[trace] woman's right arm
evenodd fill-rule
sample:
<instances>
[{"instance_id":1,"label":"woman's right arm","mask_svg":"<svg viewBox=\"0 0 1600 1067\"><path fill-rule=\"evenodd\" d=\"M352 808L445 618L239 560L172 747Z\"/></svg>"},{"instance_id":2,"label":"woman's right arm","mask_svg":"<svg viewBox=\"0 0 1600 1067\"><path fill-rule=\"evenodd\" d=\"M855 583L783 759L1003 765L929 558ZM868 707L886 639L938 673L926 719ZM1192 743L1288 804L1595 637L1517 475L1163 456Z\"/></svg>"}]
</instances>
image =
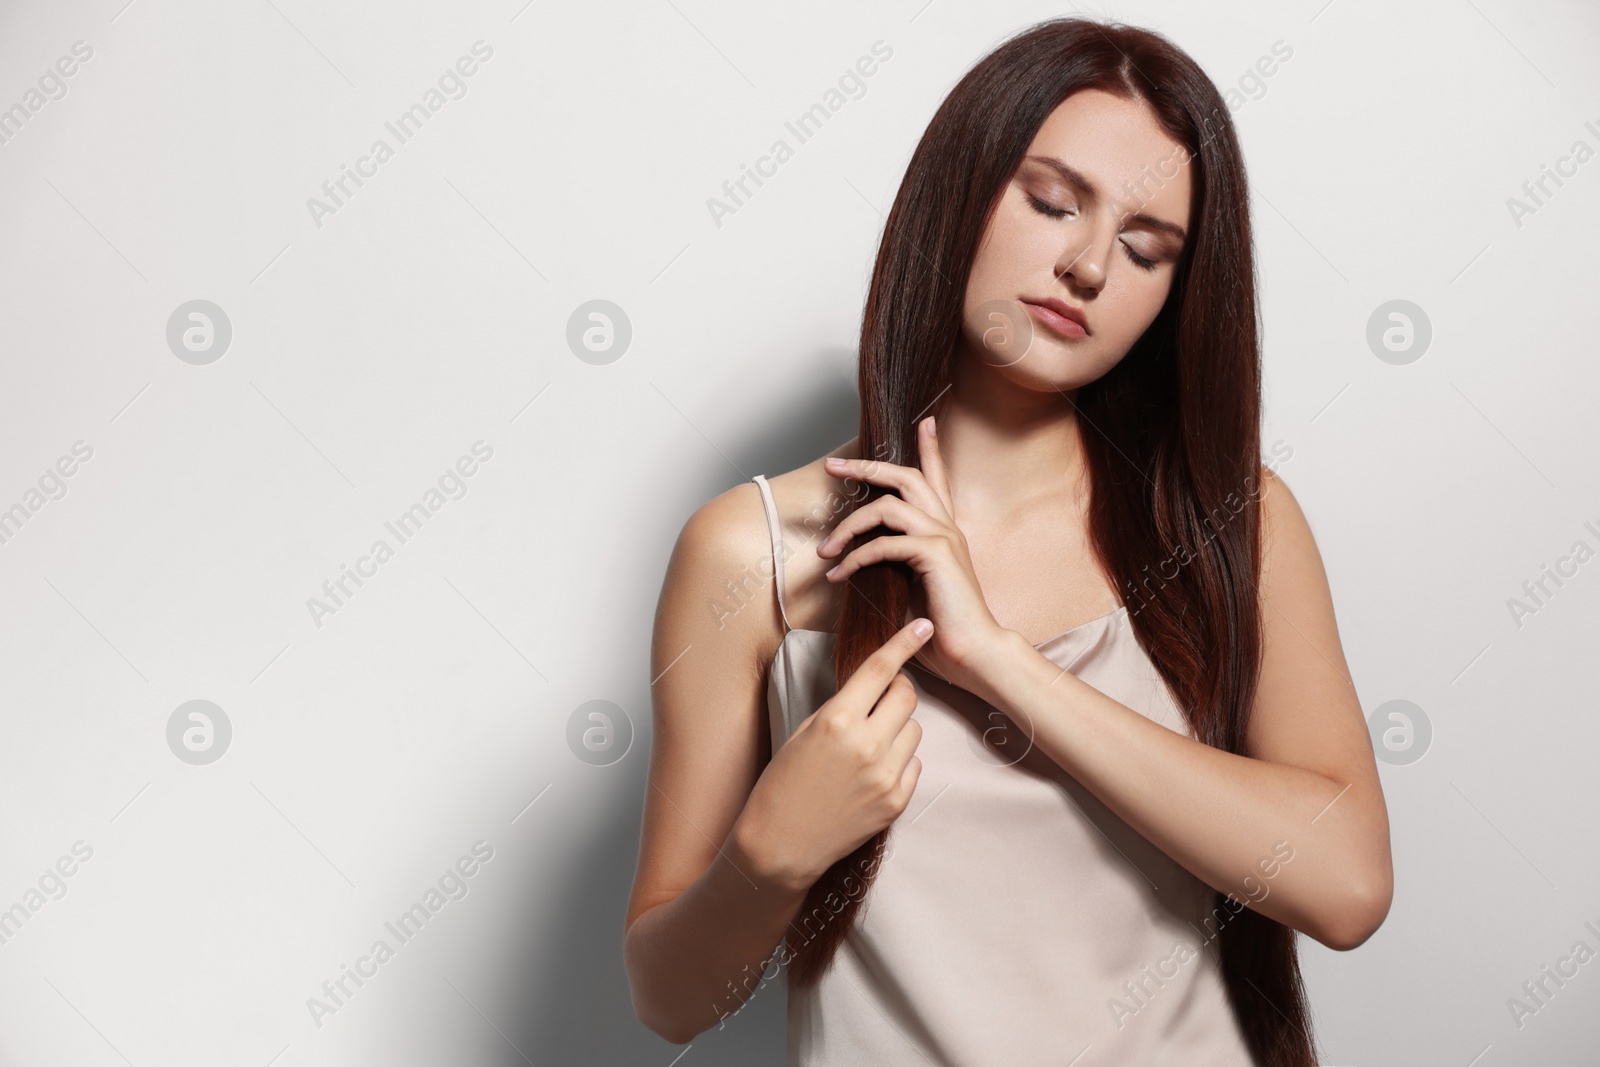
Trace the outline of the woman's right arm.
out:
<instances>
[{"instance_id":1,"label":"woman's right arm","mask_svg":"<svg viewBox=\"0 0 1600 1067\"><path fill-rule=\"evenodd\" d=\"M689 518L673 550L656 610L651 657L653 728L638 866L626 919L624 953L634 1010L643 1023L669 1041L682 1044L743 1005L760 973L802 903L808 886L768 866L756 842L746 841L735 825L766 761L768 739L764 673L759 663L780 640L770 579L751 589L739 585L749 575L771 575L771 548L754 484L745 484L719 495ZM742 607L727 596L728 580L744 599Z\"/></svg>"},{"instance_id":2,"label":"woman's right arm","mask_svg":"<svg viewBox=\"0 0 1600 1067\"><path fill-rule=\"evenodd\" d=\"M928 640L907 625L867 658L834 696L802 721L769 763L766 667L782 635L769 580L751 589L739 585L750 574L770 573L770 542L754 484L728 490L692 515L675 545L659 599L652 641L653 730L639 859L624 932L624 957L635 1014L650 1028L673 1043L684 1043L738 1009L750 996L812 885L835 860L852 852L904 812L920 775L915 688L901 668ZM742 592L743 608L724 599L729 580Z\"/></svg>"}]
</instances>

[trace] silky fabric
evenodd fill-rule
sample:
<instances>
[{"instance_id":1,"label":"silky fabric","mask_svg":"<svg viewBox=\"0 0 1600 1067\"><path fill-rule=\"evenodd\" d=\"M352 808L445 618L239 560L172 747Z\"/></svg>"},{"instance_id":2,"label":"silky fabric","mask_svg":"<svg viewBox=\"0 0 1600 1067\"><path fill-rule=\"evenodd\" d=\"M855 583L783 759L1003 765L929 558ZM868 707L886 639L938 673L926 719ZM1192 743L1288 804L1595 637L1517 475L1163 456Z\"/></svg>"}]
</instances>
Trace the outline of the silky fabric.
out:
<instances>
[{"instance_id":1,"label":"silky fabric","mask_svg":"<svg viewBox=\"0 0 1600 1067\"><path fill-rule=\"evenodd\" d=\"M1129 826L1029 741L1029 732L989 704L911 661L905 667L916 689L922 771L910 805L891 826L885 853L848 936L816 987L800 990L787 983L787 1067L1127 1067L1250 1067L1254 1064L1227 999L1215 937L1237 916L1238 906L1213 909L1214 891ZM1052 663L1170 730L1192 736L1169 691L1136 640L1124 606L1033 646ZM791 628L784 603L783 561L788 555L768 481L757 474L772 541L775 592L786 632L771 665L766 696L774 755L799 723L834 694L834 633ZM796 954L830 917L825 909L806 927L797 915L788 942Z\"/></svg>"}]
</instances>

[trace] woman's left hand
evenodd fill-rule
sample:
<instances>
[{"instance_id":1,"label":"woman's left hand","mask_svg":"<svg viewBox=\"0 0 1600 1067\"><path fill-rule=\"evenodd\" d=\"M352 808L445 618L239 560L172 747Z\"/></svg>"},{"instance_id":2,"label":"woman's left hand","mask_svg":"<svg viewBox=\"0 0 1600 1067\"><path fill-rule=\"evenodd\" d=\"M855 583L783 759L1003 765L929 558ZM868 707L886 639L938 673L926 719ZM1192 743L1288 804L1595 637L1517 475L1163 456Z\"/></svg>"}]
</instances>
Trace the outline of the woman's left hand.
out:
<instances>
[{"instance_id":1,"label":"woman's left hand","mask_svg":"<svg viewBox=\"0 0 1600 1067\"><path fill-rule=\"evenodd\" d=\"M914 658L951 683L971 690L976 682L974 661L1001 640L1006 632L990 613L971 563L967 542L954 517L952 501L934 429L932 415L918 425L917 438L921 469L872 460L828 458L825 467L835 477L852 477L896 490L899 495L886 494L847 515L816 548L819 555L829 559L853 538L882 525L901 535L881 535L845 555L827 577L840 583L865 566L893 559L909 564L917 574L935 632ZM897 627L910 620L893 620Z\"/></svg>"}]
</instances>

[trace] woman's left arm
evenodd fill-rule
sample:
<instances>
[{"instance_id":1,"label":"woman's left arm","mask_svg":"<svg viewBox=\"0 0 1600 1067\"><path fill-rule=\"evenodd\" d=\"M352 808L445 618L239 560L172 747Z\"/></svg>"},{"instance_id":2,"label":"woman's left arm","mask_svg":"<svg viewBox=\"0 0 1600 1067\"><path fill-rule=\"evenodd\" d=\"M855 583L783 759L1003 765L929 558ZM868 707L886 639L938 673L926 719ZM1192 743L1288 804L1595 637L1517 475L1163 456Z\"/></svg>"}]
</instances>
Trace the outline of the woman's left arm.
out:
<instances>
[{"instance_id":1,"label":"woman's left arm","mask_svg":"<svg viewBox=\"0 0 1600 1067\"><path fill-rule=\"evenodd\" d=\"M1281 478L1263 470L1261 595L1263 660L1247 734L1248 756L1228 753L1168 729L1059 668L1015 631L1005 630L967 660L976 693L1031 731L1033 744L1080 782L1128 824L1208 885L1336 950L1354 949L1371 936L1388 914L1393 884L1388 818L1367 727L1344 660L1324 568L1305 515Z\"/></svg>"}]
</instances>

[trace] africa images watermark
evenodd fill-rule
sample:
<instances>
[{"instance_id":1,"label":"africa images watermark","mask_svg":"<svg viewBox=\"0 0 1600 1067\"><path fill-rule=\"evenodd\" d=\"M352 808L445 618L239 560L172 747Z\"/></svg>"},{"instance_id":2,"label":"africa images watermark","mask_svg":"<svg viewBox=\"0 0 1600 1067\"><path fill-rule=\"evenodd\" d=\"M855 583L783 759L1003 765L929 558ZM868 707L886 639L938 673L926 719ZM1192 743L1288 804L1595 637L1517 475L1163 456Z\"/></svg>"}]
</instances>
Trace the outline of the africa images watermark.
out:
<instances>
[{"instance_id":1,"label":"africa images watermark","mask_svg":"<svg viewBox=\"0 0 1600 1067\"><path fill-rule=\"evenodd\" d=\"M78 72L82 63L87 63L94 55L93 47L80 38L71 45L71 55L62 55L37 78L37 88L28 88L18 102L0 111L0 145L8 145L46 104L63 99L69 92L68 80Z\"/></svg>"},{"instance_id":2,"label":"africa images watermark","mask_svg":"<svg viewBox=\"0 0 1600 1067\"><path fill-rule=\"evenodd\" d=\"M1224 925L1248 906L1257 905L1269 895L1270 887L1252 874L1245 877L1242 883L1249 897L1248 901L1241 900L1231 891L1224 895L1224 904L1230 913L1223 916L1217 907L1205 921L1206 930L1198 944L1192 946L1184 942L1176 942L1171 952L1141 969L1139 976L1124 983L1120 994L1107 997L1107 1008L1118 1031L1151 1004L1156 994L1178 975L1184 965L1198 958L1206 943L1215 940ZM1294 849L1285 840L1274 843L1271 856L1260 859L1255 867L1267 881L1277 876L1282 867L1294 858Z\"/></svg>"},{"instance_id":3,"label":"africa images watermark","mask_svg":"<svg viewBox=\"0 0 1600 1067\"><path fill-rule=\"evenodd\" d=\"M1243 479L1243 494L1232 490L1222 499L1222 508L1213 508L1204 518L1205 533L1198 545L1181 544L1169 548L1171 554L1154 565L1155 571L1152 575L1149 564L1142 568L1148 575L1129 587L1124 599L1129 605L1129 615L1137 614L1148 601L1143 594L1152 592L1151 584L1156 583L1155 595L1168 583L1175 579L1180 570L1196 559L1204 545L1210 543L1226 525L1243 512L1249 500L1258 500L1267 482L1256 473L1252 473ZM1293 447L1280 439L1272 444L1271 453L1274 461L1261 464L1268 470L1275 473L1278 466L1292 458Z\"/></svg>"},{"instance_id":4,"label":"africa images watermark","mask_svg":"<svg viewBox=\"0 0 1600 1067\"><path fill-rule=\"evenodd\" d=\"M1537 214L1555 194L1548 186L1553 183L1558 191L1566 185L1564 178L1569 180L1577 176L1579 168L1595 156L1596 151L1584 138L1577 138L1569 148L1567 153L1557 158L1553 168L1541 162L1539 177L1524 181L1521 187L1522 198L1512 196L1507 198L1506 207L1515 228L1521 229L1526 217ZM1587 120L1583 128L1600 143L1600 125L1594 120Z\"/></svg>"},{"instance_id":5,"label":"africa images watermark","mask_svg":"<svg viewBox=\"0 0 1600 1067\"><path fill-rule=\"evenodd\" d=\"M1261 56L1232 84L1223 90L1222 97L1229 112L1236 112L1251 102L1262 99L1269 91L1268 82L1294 54L1292 47L1280 38L1270 46L1269 53ZM1137 184L1131 179L1124 182L1122 189L1132 200L1124 215L1132 215L1144 209L1164 185L1175 178L1195 157L1184 145L1177 145L1173 151L1155 162L1141 167L1141 176ZM1210 114L1202 118L1197 150L1202 152L1225 126L1218 118L1220 111L1214 108Z\"/></svg>"},{"instance_id":6,"label":"africa images watermark","mask_svg":"<svg viewBox=\"0 0 1600 1067\"><path fill-rule=\"evenodd\" d=\"M399 546L405 544L450 500L461 500L469 491L468 479L478 472L480 462L487 463L494 453L493 447L480 439L471 446L471 456L463 455L437 479L436 487L428 487L419 501L391 521L385 521L384 525ZM322 629L324 617L337 614L366 582L377 575L379 567L393 558L396 550L382 537L373 542L367 553L356 560L353 568L348 564L341 564L340 576L325 581L321 587L324 598L307 597L306 605L316 629Z\"/></svg>"},{"instance_id":7,"label":"africa images watermark","mask_svg":"<svg viewBox=\"0 0 1600 1067\"><path fill-rule=\"evenodd\" d=\"M68 479L78 472L79 466L94 456L94 449L81 439L71 445L70 455L62 455L37 478L37 488L31 487L24 491L17 503L0 511L0 544L7 544L17 535L30 519L49 503L63 499L69 492Z\"/></svg>"},{"instance_id":8,"label":"africa images watermark","mask_svg":"<svg viewBox=\"0 0 1600 1067\"><path fill-rule=\"evenodd\" d=\"M866 883L850 872L842 880L843 896L833 890L825 894L820 905L813 908L809 914L799 915L789 923L790 929L804 939L797 947L788 935L754 972L747 963L742 970L737 987L732 979L727 983L728 993L711 1008L719 1020L718 1029L724 1028L727 1020L741 1011L755 993L777 979L785 966L794 960L844 908L847 901L859 898L865 892ZM869 877L894 855L892 833L879 853L857 861L856 868L864 879ZM730 1010L724 1005L730 1002L737 1005Z\"/></svg>"},{"instance_id":9,"label":"africa images watermark","mask_svg":"<svg viewBox=\"0 0 1600 1067\"><path fill-rule=\"evenodd\" d=\"M47 904L61 899L67 895L69 887L66 880L77 872L81 863L86 863L94 854L94 849L80 838L70 846L70 855L62 854L52 866L46 868L37 881L37 888L31 887L24 891L19 901L0 913L0 945L8 944L34 916Z\"/></svg>"},{"instance_id":10,"label":"africa images watermark","mask_svg":"<svg viewBox=\"0 0 1600 1067\"><path fill-rule=\"evenodd\" d=\"M755 561L742 564L736 577L724 579L722 588L717 595L707 597L707 606L719 629L756 599L764 597L765 587L775 580L775 567L771 547ZM847 487L846 493L829 492L823 501L813 504L803 521L808 533L804 545L813 545L837 524L839 516L854 502L862 500L870 489L870 483L851 478L843 479ZM780 530L778 567L786 565L795 555ZM888 450L888 444L879 444L878 449L880 455ZM859 486L859 493L848 488L851 484Z\"/></svg>"},{"instance_id":11,"label":"africa images watermark","mask_svg":"<svg viewBox=\"0 0 1600 1067\"><path fill-rule=\"evenodd\" d=\"M379 167L395 157L397 146L407 144L448 101L462 99L468 92L467 79L478 73L478 63L488 61L494 54L493 48L480 39L470 46L471 56L462 55L437 78L437 87L430 87L424 91L419 102L413 104L394 119L383 124L395 141L395 147L382 137L374 140L367 153L357 158L353 168L342 163L339 176L322 183L322 199L315 196L307 198L306 205L315 228L322 229L324 217L337 214L362 187L379 173Z\"/></svg>"},{"instance_id":12,"label":"africa images watermark","mask_svg":"<svg viewBox=\"0 0 1600 1067\"><path fill-rule=\"evenodd\" d=\"M840 75L835 86L830 86L819 100L792 121L786 121L783 126L799 145L805 144L850 100L858 100L866 94L868 86L865 80L877 72L879 63L886 63L893 55L893 48L880 39L870 46L870 55L863 55ZM757 158L754 167L741 163L741 174L735 179L726 180L721 187L722 197L707 197L706 205L714 225L720 229L724 218L737 213L754 194L747 184L752 182L758 189L777 174L779 167L794 157L796 149L782 136L773 142L767 153Z\"/></svg>"},{"instance_id":13,"label":"africa images watermark","mask_svg":"<svg viewBox=\"0 0 1600 1067\"><path fill-rule=\"evenodd\" d=\"M1554 565L1542 564L1539 575L1522 583L1521 591L1526 600L1513 596L1507 598L1506 603L1514 627L1520 631L1526 618L1535 615L1546 606L1559 590L1579 573L1579 568L1595 557L1597 551L1586 539L1578 538L1569 549L1568 553L1557 558ZM1583 528L1600 543L1600 530L1593 521L1586 521Z\"/></svg>"},{"instance_id":14,"label":"africa images watermark","mask_svg":"<svg viewBox=\"0 0 1600 1067\"><path fill-rule=\"evenodd\" d=\"M775 578L774 557L769 549L754 561L741 564L737 577L724 579L722 588L717 595L707 597L707 606L719 630L723 629L731 618L735 617L749 604L764 597L764 590ZM786 542L781 542L778 566L785 565L794 554Z\"/></svg>"},{"instance_id":15,"label":"africa images watermark","mask_svg":"<svg viewBox=\"0 0 1600 1067\"><path fill-rule=\"evenodd\" d=\"M1507 997L1506 1004L1516 1028L1520 1031L1526 1024L1526 1020L1544 1010L1565 987L1567 982L1578 975L1581 967L1597 957L1596 948L1588 941L1580 937L1573 945L1569 953L1557 959L1553 967L1548 964L1542 966L1537 978L1525 981L1521 987L1522 997ZM1586 920L1583 927L1600 942L1600 928L1594 920Z\"/></svg>"},{"instance_id":16,"label":"africa images watermark","mask_svg":"<svg viewBox=\"0 0 1600 1067\"><path fill-rule=\"evenodd\" d=\"M393 921L385 921L384 928L395 940L393 947L384 936L377 939L366 954L356 960L354 968L344 963L338 976L323 983L320 996L314 995L307 998L306 1005L315 1026L320 1030L326 1017L335 1014L344 1007L358 990L379 973L379 968L393 958L400 947L410 942L423 927L449 903L465 898L470 890L469 879L494 857L494 848L481 838L473 844L469 855L463 855L423 892L420 899Z\"/></svg>"}]
</instances>

